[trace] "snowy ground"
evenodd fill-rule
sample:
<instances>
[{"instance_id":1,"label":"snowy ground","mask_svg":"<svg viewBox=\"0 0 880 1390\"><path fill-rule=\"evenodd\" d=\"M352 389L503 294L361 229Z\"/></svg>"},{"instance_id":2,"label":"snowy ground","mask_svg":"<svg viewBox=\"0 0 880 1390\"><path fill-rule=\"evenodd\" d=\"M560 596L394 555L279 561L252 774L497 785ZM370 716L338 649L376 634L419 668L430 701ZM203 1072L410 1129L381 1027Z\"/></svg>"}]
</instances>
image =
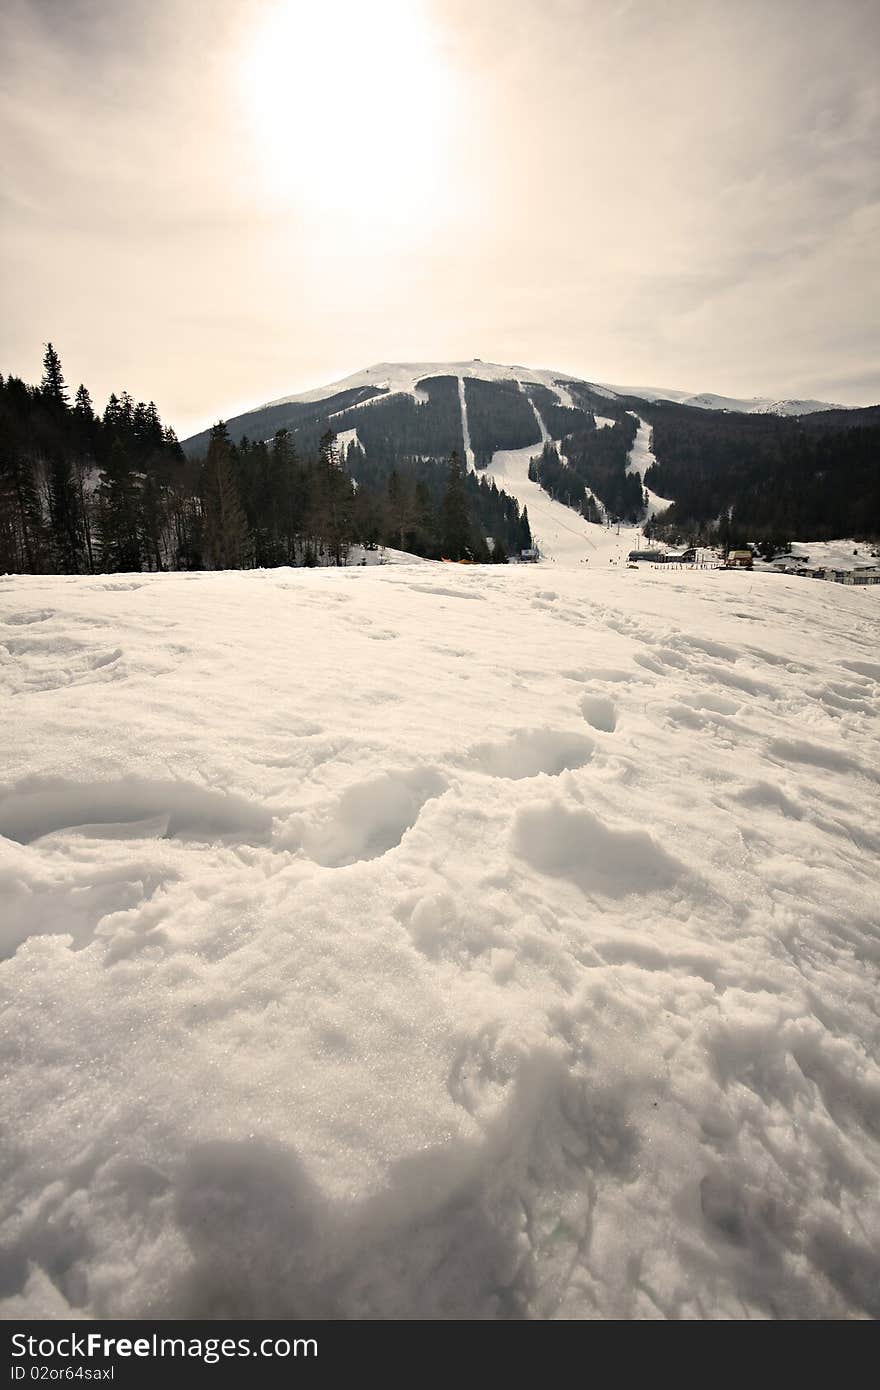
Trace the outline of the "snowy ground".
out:
<instances>
[{"instance_id":1,"label":"snowy ground","mask_svg":"<svg viewBox=\"0 0 880 1390\"><path fill-rule=\"evenodd\" d=\"M852 540L841 540L837 541L815 541L793 542L791 548L793 553L807 556L810 565L817 568L824 567L846 570L877 564L877 560L872 554L873 547L863 542Z\"/></svg>"},{"instance_id":2,"label":"snowy ground","mask_svg":"<svg viewBox=\"0 0 880 1390\"><path fill-rule=\"evenodd\" d=\"M592 567L625 564L628 551L646 545L640 528L620 526L620 530L588 522L574 509L554 500L539 484L528 477L530 459L540 452L540 446L533 445L522 449L496 451L486 477L495 479L498 487L515 497L522 507L527 507L532 535L546 563L567 567L588 565Z\"/></svg>"},{"instance_id":3,"label":"snowy ground","mask_svg":"<svg viewBox=\"0 0 880 1390\"><path fill-rule=\"evenodd\" d=\"M877 742L880 594L765 574L633 570L590 567L402 565L343 570L0 580L2 955L3 1315L18 1316L860 1317L880 1314Z\"/></svg>"}]
</instances>

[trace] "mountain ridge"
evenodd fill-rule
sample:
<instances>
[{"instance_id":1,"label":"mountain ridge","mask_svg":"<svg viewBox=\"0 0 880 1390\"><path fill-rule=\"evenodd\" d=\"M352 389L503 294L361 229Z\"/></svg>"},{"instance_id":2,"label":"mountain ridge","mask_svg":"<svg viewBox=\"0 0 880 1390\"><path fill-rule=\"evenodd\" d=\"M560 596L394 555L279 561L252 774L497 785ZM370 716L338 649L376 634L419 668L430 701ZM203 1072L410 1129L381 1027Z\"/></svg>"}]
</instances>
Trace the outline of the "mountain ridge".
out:
<instances>
[{"instance_id":1,"label":"mountain ridge","mask_svg":"<svg viewBox=\"0 0 880 1390\"><path fill-rule=\"evenodd\" d=\"M419 385L423 381L440 375L491 382L520 382L542 386L555 392L562 406L572 405L567 388L572 385L618 401L633 399L649 402L667 401L703 410L718 410L727 413L797 416L832 410L849 410L858 408L812 399L763 397L737 398L709 392L689 393L676 389L644 386L632 387L591 380L558 370L515 364L501 364L475 358L463 361L380 362L372 364L335 381L300 392L293 392L252 407L226 420L233 434L239 424L266 411L273 411L285 406L315 406L356 390L371 392L357 405L379 396L405 394L420 402L426 399ZM189 452L192 442L206 438L209 431L197 431L182 442Z\"/></svg>"}]
</instances>

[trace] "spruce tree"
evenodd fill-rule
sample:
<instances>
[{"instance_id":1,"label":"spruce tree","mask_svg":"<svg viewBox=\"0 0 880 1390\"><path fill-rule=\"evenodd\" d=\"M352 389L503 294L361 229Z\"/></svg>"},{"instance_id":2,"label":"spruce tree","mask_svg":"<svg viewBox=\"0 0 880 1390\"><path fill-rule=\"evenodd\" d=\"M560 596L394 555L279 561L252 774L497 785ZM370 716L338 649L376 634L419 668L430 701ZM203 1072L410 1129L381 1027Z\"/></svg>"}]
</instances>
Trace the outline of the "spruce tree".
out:
<instances>
[{"instance_id":1,"label":"spruce tree","mask_svg":"<svg viewBox=\"0 0 880 1390\"><path fill-rule=\"evenodd\" d=\"M61 406L67 406L67 387L64 379L59 357L50 341L46 346L43 359L43 377L41 383L41 391L55 404Z\"/></svg>"},{"instance_id":2,"label":"spruce tree","mask_svg":"<svg viewBox=\"0 0 880 1390\"><path fill-rule=\"evenodd\" d=\"M48 467L48 489L50 524L52 536L52 547L56 568L60 573L73 574L81 572L84 546L84 529L81 508L81 493L75 482L70 460L62 453L57 453L50 459Z\"/></svg>"},{"instance_id":3,"label":"spruce tree","mask_svg":"<svg viewBox=\"0 0 880 1390\"><path fill-rule=\"evenodd\" d=\"M533 542L528 515L527 507L524 506L520 520L519 527L519 548L522 550L528 550L533 548Z\"/></svg>"},{"instance_id":4,"label":"spruce tree","mask_svg":"<svg viewBox=\"0 0 880 1390\"><path fill-rule=\"evenodd\" d=\"M38 489L31 464L6 436L4 429L0 438L0 568L10 572L39 573L52 566L48 541Z\"/></svg>"},{"instance_id":5,"label":"spruce tree","mask_svg":"<svg viewBox=\"0 0 880 1390\"><path fill-rule=\"evenodd\" d=\"M454 450L448 462L446 487L442 508L442 534L441 538L444 556L449 559L473 558L473 539L463 471L459 455Z\"/></svg>"},{"instance_id":6,"label":"spruce tree","mask_svg":"<svg viewBox=\"0 0 880 1390\"><path fill-rule=\"evenodd\" d=\"M78 386L75 396L74 410L81 420L89 424L94 422L95 416L91 396L85 385L82 383Z\"/></svg>"},{"instance_id":7,"label":"spruce tree","mask_svg":"<svg viewBox=\"0 0 880 1390\"><path fill-rule=\"evenodd\" d=\"M387 495L389 522L395 543L401 551L407 550L406 538L417 524L419 515L419 504L409 477L401 475L395 467L389 476Z\"/></svg>"},{"instance_id":8,"label":"spruce tree","mask_svg":"<svg viewBox=\"0 0 880 1390\"><path fill-rule=\"evenodd\" d=\"M220 422L213 427L202 476L203 539L205 558L213 569L234 569L244 567L249 557L249 538L247 522L236 485L230 441L225 423Z\"/></svg>"},{"instance_id":9,"label":"spruce tree","mask_svg":"<svg viewBox=\"0 0 880 1390\"><path fill-rule=\"evenodd\" d=\"M304 497L293 438L286 428L276 431L269 453L267 487L267 497L272 516L271 536L275 553L274 564L296 564L296 542L303 523Z\"/></svg>"},{"instance_id":10,"label":"spruce tree","mask_svg":"<svg viewBox=\"0 0 880 1390\"><path fill-rule=\"evenodd\" d=\"M315 486L313 502L314 514L313 528L317 537L323 541L335 565L342 565L346 561L352 537L352 518L353 492L351 481L341 465L334 432L330 429L321 437L319 457L315 475Z\"/></svg>"},{"instance_id":11,"label":"spruce tree","mask_svg":"<svg viewBox=\"0 0 880 1390\"><path fill-rule=\"evenodd\" d=\"M142 548L139 486L123 443L117 437L111 447L109 459L98 490L98 526L101 544L101 569L111 572L138 572L142 565Z\"/></svg>"}]
</instances>

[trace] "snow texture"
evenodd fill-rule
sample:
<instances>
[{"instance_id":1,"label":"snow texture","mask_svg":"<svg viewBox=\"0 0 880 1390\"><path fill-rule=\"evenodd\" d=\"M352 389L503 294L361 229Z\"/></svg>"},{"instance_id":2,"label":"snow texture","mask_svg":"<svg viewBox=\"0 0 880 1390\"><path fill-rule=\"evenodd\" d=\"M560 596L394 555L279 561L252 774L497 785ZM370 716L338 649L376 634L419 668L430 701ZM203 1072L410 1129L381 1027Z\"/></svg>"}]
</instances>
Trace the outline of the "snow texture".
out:
<instances>
[{"instance_id":1,"label":"snow texture","mask_svg":"<svg viewBox=\"0 0 880 1390\"><path fill-rule=\"evenodd\" d=\"M581 564L591 531L581 531L550 565L475 568L407 563L336 570L0 579L2 1010L0 1293L4 1317L863 1318L880 1314L877 739L880 593L761 573L643 570ZM495 459L498 479L526 466L522 451Z\"/></svg>"}]
</instances>

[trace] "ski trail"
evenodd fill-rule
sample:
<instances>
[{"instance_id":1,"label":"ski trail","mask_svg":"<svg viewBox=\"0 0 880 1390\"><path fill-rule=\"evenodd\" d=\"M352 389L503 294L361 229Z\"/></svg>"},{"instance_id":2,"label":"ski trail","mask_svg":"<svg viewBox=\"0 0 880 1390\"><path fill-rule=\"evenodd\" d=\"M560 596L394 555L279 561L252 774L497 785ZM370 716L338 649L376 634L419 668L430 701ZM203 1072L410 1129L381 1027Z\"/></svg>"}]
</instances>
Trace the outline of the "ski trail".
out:
<instances>
[{"instance_id":1,"label":"ski trail","mask_svg":"<svg viewBox=\"0 0 880 1390\"><path fill-rule=\"evenodd\" d=\"M463 444L466 469L474 470L474 454L471 443L468 423L464 376L458 375L458 386L461 414Z\"/></svg>"},{"instance_id":2,"label":"ski trail","mask_svg":"<svg viewBox=\"0 0 880 1390\"><path fill-rule=\"evenodd\" d=\"M525 391L523 381L518 378L516 383L520 391L525 397L529 404L533 413L539 429L540 438L539 442L542 448L545 444L553 442L537 407Z\"/></svg>"},{"instance_id":3,"label":"ski trail","mask_svg":"<svg viewBox=\"0 0 880 1390\"><path fill-rule=\"evenodd\" d=\"M529 464L545 443L553 443L537 408L531 403L541 435L541 443L514 450L500 450L495 452L487 475L501 488L517 500L521 508L527 508L534 542L538 545L544 560L567 566L625 563L626 554L641 539L637 529L621 528L618 536L616 530L589 522L573 509L555 500L528 476Z\"/></svg>"},{"instance_id":4,"label":"ski trail","mask_svg":"<svg viewBox=\"0 0 880 1390\"><path fill-rule=\"evenodd\" d=\"M366 452L358 437L357 428L349 428L351 429L341 431L336 434L336 444L340 453L340 457L344 460L347 454L349 446L353 444L363 453Z\"/></svg>"},{"instance_id":5,"label":"ski trail","mask_svg":"<svg viewBox=\"0 0 880 1390\"><path fill-rule=\"evenodd\" d=\"M556 394L559 401L562 406L573 409L577 408L569 390L559 382L554 382L551 388Z\"/></svg>"},{"instance_id":6,"label":"ski trail","mask_svg":"<svg viewBox=\"0 0 880 1390\"><path fill-rule=\"evenodd\" d=\"M568 461L562 449L563 440L552 440L538 409L532 400L528 398L537 422L541 436L541 447L550 442L556 450L561 461L567 465ZM607 516L605 506L595 495L590 487L585 484L586 493L595 503L604 520ZM518 382L520 389L525 394L522 380ZM592 541L588 540L588 544L594 545Z\"/></svg>"},{"instance_id":7,"label":"ski trail","mask_svg":"<svg viewBox=\"0 0 880 1390\"><path fill-rule=\"evenodd\" d=\"M650 426L632 411L628 412L638 423L638 431L626 461L626 473L639 475L644 490L649 498L646 510L646 518L652 517L672 504L670 500L661 497L646 487L644 480L646 472L656 461L650 442Z\"/></svg>"}]
</instances>

